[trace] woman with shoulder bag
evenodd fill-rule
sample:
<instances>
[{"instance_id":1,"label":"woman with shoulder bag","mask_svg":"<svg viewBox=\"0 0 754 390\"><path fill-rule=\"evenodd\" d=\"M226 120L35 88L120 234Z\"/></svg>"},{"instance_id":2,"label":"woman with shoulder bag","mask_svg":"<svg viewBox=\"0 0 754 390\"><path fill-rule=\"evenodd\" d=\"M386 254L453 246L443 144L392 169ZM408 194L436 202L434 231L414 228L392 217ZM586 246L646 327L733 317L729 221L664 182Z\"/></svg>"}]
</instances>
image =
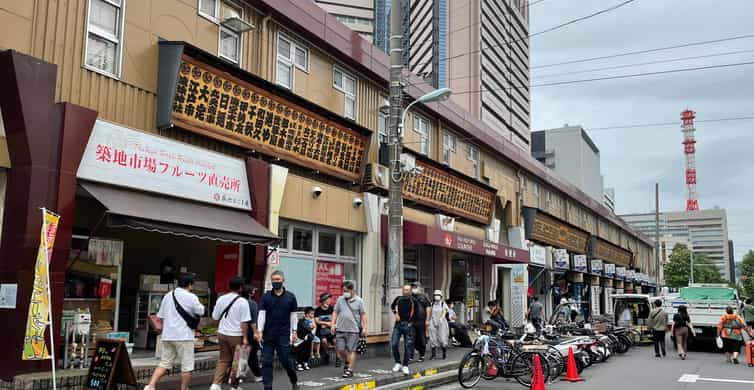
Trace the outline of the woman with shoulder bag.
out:
<instances>
[{"instance_id":1,"label":"woman with shoulder bag","mask_svg":"<svg viewBox=\"0 0 754 390\"><path fill-rule=\"evenodd\" d=\"M742 330L746 328L746 323L740 316L734 313L734 309L729 305L726 309L726 314L721 317L718 326L717 336L723 339L723 349L726 354L726 362L735 364L739 364L738 357L743 339Z\"/></svg>"},{"instance_id":2,"label":"woman with shoulder bag","mask_svg":"<svg viewBox=\"0 0 754 390\"><path fill-rule=\"evenodd\" d=\"M691 320L688 314L686 306L682 305L678 307L678 312L674 315L671 330L671 334L675 339L678 354L681 359L685 360L687 356L687 344L689 336L692 332L691 327Z\"/></svg>"}]
</instances>

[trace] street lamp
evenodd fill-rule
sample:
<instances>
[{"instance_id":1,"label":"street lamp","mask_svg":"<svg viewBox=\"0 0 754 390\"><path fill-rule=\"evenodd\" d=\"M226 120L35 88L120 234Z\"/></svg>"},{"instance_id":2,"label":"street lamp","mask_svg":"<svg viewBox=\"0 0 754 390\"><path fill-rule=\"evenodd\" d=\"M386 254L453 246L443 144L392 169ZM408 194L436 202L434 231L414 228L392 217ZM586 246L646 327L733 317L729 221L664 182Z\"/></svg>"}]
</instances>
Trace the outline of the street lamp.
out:
<instances>
[{"instance_id":1,"label":"street lamp","mask_svg":"<svg viewBox=\"0 0 754 390\"><path fill-rule=\"evenodd\" d=\"M402 137L403 133L405 117L407 112L417 103L427 103L447 100L450 96L452 94L452 90L448 88L439 88L419 97L419 98L412 102L403 110L401 115L401 119L399 123L399 133Z\"/></svg>"}]
</instances>

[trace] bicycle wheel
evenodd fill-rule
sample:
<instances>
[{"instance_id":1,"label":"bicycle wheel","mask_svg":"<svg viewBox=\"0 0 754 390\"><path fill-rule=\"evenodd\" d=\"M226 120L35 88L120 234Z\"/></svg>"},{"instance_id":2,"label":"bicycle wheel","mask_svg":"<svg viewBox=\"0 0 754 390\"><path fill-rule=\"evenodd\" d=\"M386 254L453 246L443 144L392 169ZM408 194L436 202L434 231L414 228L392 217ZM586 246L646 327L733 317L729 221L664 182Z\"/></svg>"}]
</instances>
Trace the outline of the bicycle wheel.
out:
<instances>
[{"instance_id":1,"label":"bicycle wheel","mask_svg":"<svg viewBox=\"0 0 754 390\"><path fill-rule=\"evenodd\" d=\"M483 360L479 352L472 350L464 356L459 364L458 373L458 380L460 385L464 388L473 388L479 381L485 368L483 362Z\"/></svg>"},{"instance_id":2,"label":"bicycle wheel","mask_svg":"<svg viewBox=\"0 0 754 390\"><path fill-rule=\"evenodd\" d=\"M564 357L556 347L549 346L548 350L545 355L546 358L550 367L550 381L553 381L559 377L562 373L565 366L566 359Z\"/></svg>"},{"instance_id":3,"label":"bicycle wheel","mask_svg":"<svg viewBox=\"0 0 754 390\"><path fill-rule=\"evenodd\" d=\"M522 352L514 357L510 365L511 374L510 376L514 377L518 383L526 387L530 387L532 382L533 370L533 357L539 355L543 378L543 382L549 382L549 377L550 369L548 361L541 354L529 352Z\"/></svg>"}]
</instances>

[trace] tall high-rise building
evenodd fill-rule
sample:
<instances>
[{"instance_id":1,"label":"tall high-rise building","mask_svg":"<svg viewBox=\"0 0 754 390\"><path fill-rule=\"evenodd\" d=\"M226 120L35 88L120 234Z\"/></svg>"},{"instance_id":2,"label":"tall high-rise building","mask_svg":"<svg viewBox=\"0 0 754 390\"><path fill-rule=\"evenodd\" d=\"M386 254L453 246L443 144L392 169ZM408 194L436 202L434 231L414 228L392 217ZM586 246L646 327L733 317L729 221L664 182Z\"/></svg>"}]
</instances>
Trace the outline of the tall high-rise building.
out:
<instances>
[{"instance_id":1,"label":"tall high-rise building","mask_svg":"<svg viewBox=\"0 0 754 390\"><path fill-rule=\"evenodd\" d=\"M330 14L334 16L341 22L360 34L364 38L371 42L374 42L375 22L375 0L314 0L318 5Z\"/></svg>"},{"instance_id":2,"label":"tall high-rise building","mask_svg":"<svg viewBox=\"0 0 754 390\"><path fill-rule=\"evenodd\" d=\"M529 8L527 0L402 0L403 52L404 63L413 72L419 75L436 87L449 87L455 92L450 98L477 118L488 124L501 137L528 151L531 143L530 124L529 67ZM389 48L391 0L373 0L374 20L374 44L388 53ZM340 3L350 3L345 0L317 0L328 12L335 13L325 4Z\"/></svg>"},{"instance_id":3,"label":"tall high-rise building","mask_svg":"<svg viewBox=\"0 0 754 390\"><path fill-rule=\"evenodd\" d=\"M730 251L727 223L727 214L725 209L715 208L703 210L660 213L660 234L663 242L674 243L688 243L695 254L702 254L708 257L726 280L730 279L730 259L733 255ZM650 237L655 237L655 213L647 213L643 214L629 214L621 216L628 224L638 231ZM668 250L672 250L672 245L668 243Z\"/></svg>"}]
</instances>

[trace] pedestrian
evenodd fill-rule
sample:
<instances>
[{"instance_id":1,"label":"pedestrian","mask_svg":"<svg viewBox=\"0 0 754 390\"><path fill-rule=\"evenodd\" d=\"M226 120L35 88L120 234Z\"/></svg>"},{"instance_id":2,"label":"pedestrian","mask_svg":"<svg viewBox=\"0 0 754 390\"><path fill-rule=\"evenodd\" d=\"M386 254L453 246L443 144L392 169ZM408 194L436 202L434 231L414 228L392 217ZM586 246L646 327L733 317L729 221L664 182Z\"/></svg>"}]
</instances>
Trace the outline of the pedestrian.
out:
<instances>
[{"instance_id":1,"label":"pedestrian","mask_svg":"<svg viewBox=\"0 0 754 390\"><path fill-rule=\"evenodd\" d=\"M342 283L343 294L336 302L333 314L333 319L334 325L332 329L335 333L335 338L336 352L344 362L344 369L343 378L352 378L355 366L357 350L361 337L366 337L367 321L367 316L364 304L361 298L356 295L354 281L347 280Z\"/></svg>"},{"instance_id":2,"label":"pedestrian","mask_svg":"<svg viewBox=\"0 0 754 390\"><path fill-rule=\"evenodd\" d=\"M691 333L691 320L688 314L686 306L680 305L677 310L677 312L673 317L673 323L671 326L671 334L675 339L676 347L679 357L683 360L685 360L687 356L687 344L689 336Z\"/></svg>"},{"instance_id":3,"label":"pedestrian","mask_svg":"<svg viewBox=\"0 0 754 390\"><path fill-rule=\"evenodd\" d=\"M212 315L213 319L219 321L218 332L218 343L220 347L220 353L210 390L221 390L221 385L231 366L237 346L248 347L249 343L247 336L248 332L248 324L251 320L249 306L240 294L244 285L244 279L240 277L232 277L229 282L230 291L217 299ZM239 379L232 375L230 379L231 389L239 389Z\"/></svg>"},{"instance_id":4,"label":"pedestrian","mask_svg":"<svg viewBox=\"0 0 754 390\"><path fill-rule=\"evenodd\" d=\"M541 332L544 315L544 309L543 305L539 302L539 298L536 296L532 297L532 302L527 312L527 316L531 322L534 326L538 334Z\"/></svg>"},{"instance_id":5,"label":"pedestrian","mask_svg":"<svg viewBox=\"0 0 754 390\"><path fill-rule=\"evenodd\" d=\"M297 364L296 369L298 371L310 370L309 361L312 355L312 351L315 345L318 346L320 343L320 339L315 335L316 327L314 320L314 310L311 306L304 309L304 316L298 322L296 331L297 333L298 340L295 344L296 356L296 360Z\"/></svg>"},{"instance_id":6,"label":"pedestrian","mask_svg":"<svg viewBox=\"0 0 754 390\"><path fill-rule=\"evenodd\" d=\"M490 300L487 304L487 308L485 312L488 318L485 323L493 326L493 331L501 330L502 331L509 331L509 326L503 315L502 310L496 301Z\"/></svg>"},{"instance_id":7,"label":"pedestrian","mask_svg":"<svg viewBox=\"0 0 754 390\"><path fill-rule=\"evenodd\" d=\"M746 324L743 318L734 313L733 307L729 306L726 309L726 314L721 317L718 325L717 336L722 338L723 342L723 349L726 355L726 360L728 363L739 364L738 358L743 340L742 330L746 328Z\"/></svg>"},{"instance_id":8,"label":"pedestrian","mask_svg":"<svg viewBox=\"0 0 754 390\"><path fill-rule=\"evenodd\" d=\"M197 319L204 314L205 309L193 291L194 280L192 274L183 273L178 276L178 287L163 297L157 316L161 319L163 324L161 338L162 347L161 356L161 361L155 369L149 384L145 386L143 390L154 390L159 379L172 369L173 365L177 362L181 368L180 390L187 390L194 367L194 330L192 326L198 323ZM188 321L193 321L191 327Z\"/></svg>"},{"instance_id":9,"label":"pedestrian","mask_svg":"<svg viewBox=\"0 0 754 390\"><path fill-rule=\"evenodd\" d=\"M254 377L253 381L258 383L262 381L262 373L259 358L259 353L261 349L259 342L255 340L255 336L258 326L258 305L256 301L257 288L250 285L244 285L244 291L248 301L251 319L252 320L248 323L247 338L251 346L251 349L248 363Z\"/></svg>"},{"instance_id":10,"label":"pedestrian","mask_svg":"<svg viewBox=\"0 0 754 390\"><path fill-rule=\"evenodd\" d=\"M298 305L295 295L284 288L285 277L283 271L277 270L271 273L271 281L272 289L264 294L261 301L258 323L258 329L255 338L262 343L263 361L263 382L265 390L273 390L273 366L274 354L277 353L279 361L287 373L293 390L299 389L297 376L289 357L291 342L295 343L297 339L296 329L297 317L296 313Z\"/></svg>"},{"instance_id":11,"label":"pedestrian","mask_svg":"<svg viewBox=\"0 0 754 390\"><path fill-rule=\"evenodd\" d=\"M319 298L320 305L314 311L315 322L317 325L317 335L320 340L320 344L315 346L315 358L325 365L329 365L329 347L334 345L334 336L331 330L333 324L332 320L333 314L333 308L331 302L332 299L330 293L322 293Z\"/></svg>"},{"instance_id":12,"label":"pedestrian","mask_svg":"<svg viewBox=\"0 0 754 390\"><path fill-rule=\"evenodd\" d=\"M404 285L402 291L402 295L396 297L391 305L391 309L394 314L395 323L391 339L391 347L395 364L393 368L393 372L402 371L404 375L409 375L410 371L408 366L411 353L413 350L413 340L414 328L413 323L418 305L412 294L411 285ZM401 337L403 337L404 349L403 359L401 359L399 347Z\"/></svg>"},{"instance_id":13,"label":"pedestrian","mask_svg":"<svg viewBox=\"0 0 754 390\"><path fill-rule=\"evenodd\" d=\"M619 319L619 325L622 327L628 328L632 328L633 326L633 315L631 310L628 304L626 304L621 312Z\"/></svg>"},{"instance_id":14,"label":"pedestrian","mask_svg":"<svg viewBox=\"0 0 754 390\"><path fill-rule=\"evenodd\" d=\"M441 290L435 290L433 294L433 302L431 307L430 326L430 344L431 350L430 361L436 358L437 349L440 349L442 353L442 359L446 359L447 355L447 348L449 340L449 328L446 316L449 310L448 306L444 300L443 295Z\"/></svg>"},{"instance_id":15,"label":"pedestrian","mask_svg":"<svg viewBox=\"0 0 754 390\"><path fill-rule=\"evenodd\" d=\"M579 313L579 306L577 302L575 301L573 297L569 297L568 300L570 311L570 319L572 323L576 323Z\"/></svg>"},{"instance_id":16,"label":"pedestrian","mask_svg":"<svg viewBox=\"0 0 754 390\"><path fill-rule=\"evenodd\" d=\"M750 334L754 328L754 305L752 305L752 298L747 298L741 310L741 313L745 321L748 328Z\"/></svg>"},{"instance_id":17,"label":"pedestrian","mask_svg":"<svg viewBox=\"0 0 754 390\"><path fill-rule=\"evenodd\" d=\"M655 353L655 357L666 357L665 336L667 325L667 313L662 309L662 300L658 299L654 301L654 309L650 312L648 320L648 326L652 331Z\"/></svg>"},{"instance_id":18,"label":"pedestrian","mask_svg":"<svg viewBox=\"0 0 754 390\"><path fill-rule=\"evenodd\" d=\"M413 323L414 327L414 349L419 353L418 362L423 362L426 352L427 344L427 340L429 336L429 329L431 314L431 303L428 296L424 293L420 282L415 282L411 284L412 294L414 296L417 306L415 313L415 319ZM411 354L410 361L413 361L414 352L412 349Z\"/></svg>"}]
</instances>

